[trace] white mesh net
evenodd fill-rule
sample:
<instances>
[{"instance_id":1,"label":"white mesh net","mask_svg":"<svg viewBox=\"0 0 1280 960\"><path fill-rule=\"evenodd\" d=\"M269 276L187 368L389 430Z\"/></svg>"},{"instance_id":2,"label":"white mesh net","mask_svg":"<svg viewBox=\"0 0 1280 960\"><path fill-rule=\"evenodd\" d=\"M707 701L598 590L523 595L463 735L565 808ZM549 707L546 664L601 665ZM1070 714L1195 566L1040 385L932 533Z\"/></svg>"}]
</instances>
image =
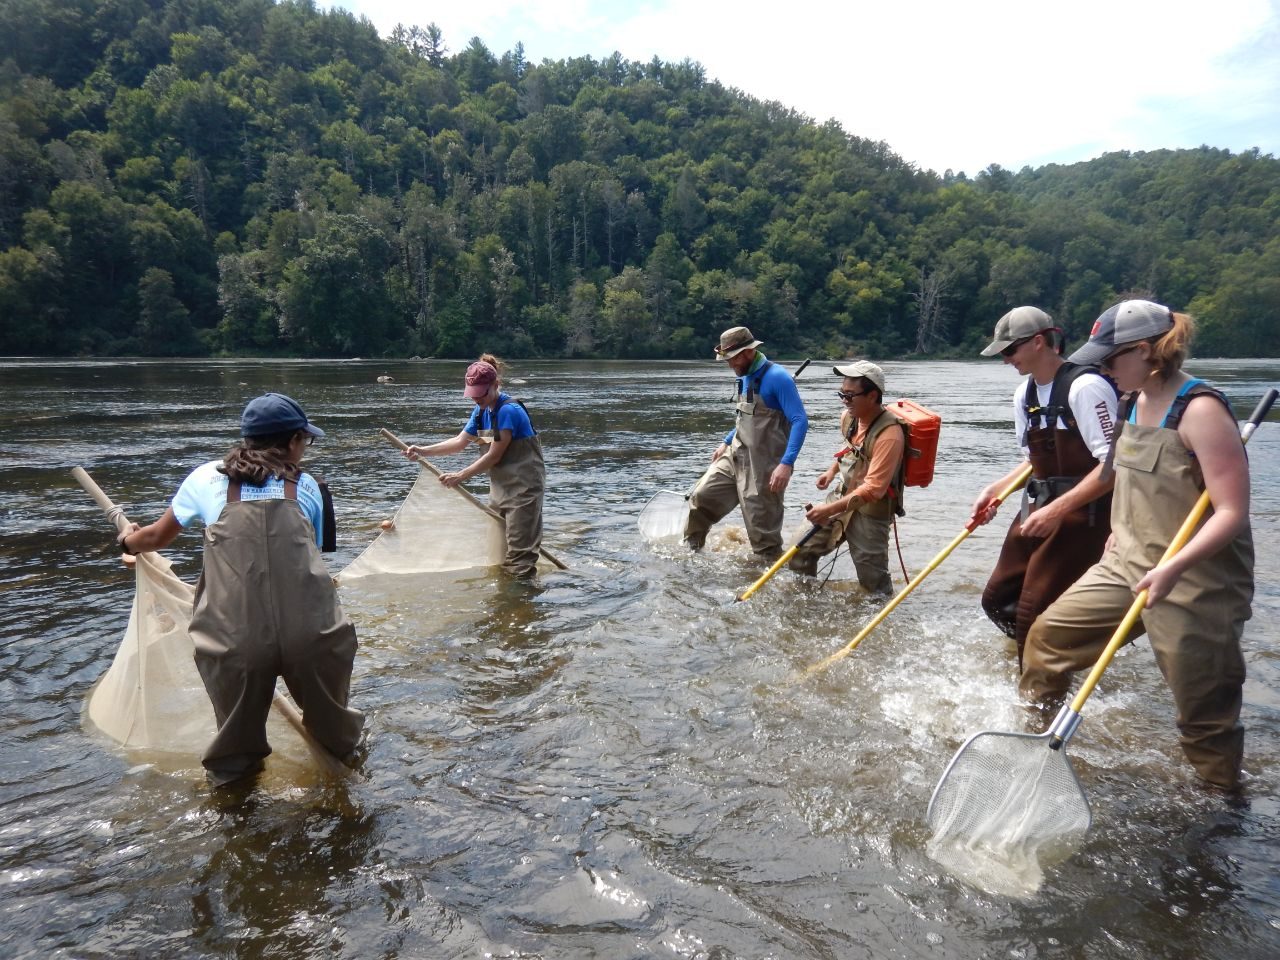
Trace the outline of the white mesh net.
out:
<instances>
[{"instance_id":1,"label":"white mesh net","mask_svg":"<svg viewBox=\"0 0 1280 960\"><path fill-rule=\"evenodd\" d=\"M425 465L389 526L337 576L340 583L377 574L413 574L448 571L501 564L505 553L505 542L502 524L475 503L462 491L444 487Z\"/></svg>"},{"instance_id":2,"label":"white mesh net","mask_svg":"<svg viewBox=\"0 0 1280 960\"><path fill-rule=\"evenodd\" d=\"M1087 800L1063 749L1049 749L1049 737L1007 733L980 733L962 747L939 782L926 817L933 833L925 852L952 873L989 892L1013 896L1030 896L1042 885L1045 868L1066 859L1078 845L1089 828L1091 818Z\"/></svg>"},{"instance_id":3,"label":"white mesh net","mask_svg":"<svg viewBox=\"0 0 1280 960\"><path fill-rule=\"evenodd\" d=\"M113 662L89 694L85 712L88 722L122 745L131 748L199 754L215 733L214 713L193 659L193 646L187 631L192 611L194 588L173 574L170 561L156 552L139 555L136 565L136 589L128 625Z\"/></svg>"},{"instance_id":4,"label":"white mesh net","mask_svg":"<svg viewBox=\"0 0 1280 960\"><path fill-rule=\"evenodd\" d=\"M649 542L676 538L683 535L689 509L687 499L682 494L667 490L658 492L648 501L638 517L638 527L643 538Z\"/></svg>"}]
</instances>

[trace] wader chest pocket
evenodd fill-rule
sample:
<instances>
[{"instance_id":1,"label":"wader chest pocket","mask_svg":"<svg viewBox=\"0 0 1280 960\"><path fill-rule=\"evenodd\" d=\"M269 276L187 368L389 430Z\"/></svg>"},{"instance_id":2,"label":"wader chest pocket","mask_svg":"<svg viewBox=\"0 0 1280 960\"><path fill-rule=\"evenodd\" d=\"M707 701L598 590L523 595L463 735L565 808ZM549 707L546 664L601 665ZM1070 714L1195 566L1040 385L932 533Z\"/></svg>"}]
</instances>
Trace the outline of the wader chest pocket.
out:
<instances>
[{"instance_id":1,"label":"wader chest pocket","mask_svg":"<svg viewBox=\"0 0 1280 960\"><path fill-rule=\"evenodd\" d=\"M1127 441L1122 436L1118 442L1115 457L1115 464L1145 473L1154 473L1159 460L1160 448L1159 444L1139 444Z\"/></svg>"}]
</instances>

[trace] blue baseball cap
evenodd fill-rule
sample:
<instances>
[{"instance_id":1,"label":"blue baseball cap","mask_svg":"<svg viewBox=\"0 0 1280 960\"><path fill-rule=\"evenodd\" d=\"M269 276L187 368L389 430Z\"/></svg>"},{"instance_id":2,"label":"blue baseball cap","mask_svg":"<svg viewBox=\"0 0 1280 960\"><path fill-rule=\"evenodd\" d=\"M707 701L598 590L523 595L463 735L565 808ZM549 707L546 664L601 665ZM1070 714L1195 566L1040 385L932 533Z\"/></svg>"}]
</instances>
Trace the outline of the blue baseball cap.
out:
<instances>
[{"instance_id":1,"label":"blue baseball cap","mask_svg":"<svg viewBox=\"0 0 1280 960\"><path fill-rule=\"evenodd\" d=\"M299 404L288 396L275 393L268 393L250 401L244 409L241 419L241 436L246 437L262 436L300 430L314 437L325 437L324 431L312 424Z\"/></svg>"}]
</instances>

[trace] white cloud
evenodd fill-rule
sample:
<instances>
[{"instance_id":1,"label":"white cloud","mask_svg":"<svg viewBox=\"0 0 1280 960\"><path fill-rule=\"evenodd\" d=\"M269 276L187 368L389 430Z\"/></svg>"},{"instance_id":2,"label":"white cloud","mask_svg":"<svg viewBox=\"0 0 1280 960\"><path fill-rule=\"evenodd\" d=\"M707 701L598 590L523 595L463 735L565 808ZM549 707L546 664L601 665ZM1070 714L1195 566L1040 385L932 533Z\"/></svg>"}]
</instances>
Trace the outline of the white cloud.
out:
<instances>
[{"instance_id":1,"label":"white cloud","mask_svg":"<svg viewBox=\"0 0 1280 960\"><path fill-rule=\"evenodd\" d=\"M628 59L698 60L712 77L762 99L779 101L821 121L834 116L848 132L888 143L897 153L920 166L976 172L994 162L1015 170L1026 164L1086 159L1106 150L1209 145L1280 153L1280 21L1275 0L1217 0L1213 4L1138 0L1077 0L1069 5L1025 0L989 0L972 5L928 0L765 3L754 0L658 0L638 5L610 0L480 0L433 10L397 0L352 1L341 4L370 18L385 35L395 23L434 19L455 52L477 34L497 54L522 41L531 61L620 52Z\"/></svg>"}]
</instances>

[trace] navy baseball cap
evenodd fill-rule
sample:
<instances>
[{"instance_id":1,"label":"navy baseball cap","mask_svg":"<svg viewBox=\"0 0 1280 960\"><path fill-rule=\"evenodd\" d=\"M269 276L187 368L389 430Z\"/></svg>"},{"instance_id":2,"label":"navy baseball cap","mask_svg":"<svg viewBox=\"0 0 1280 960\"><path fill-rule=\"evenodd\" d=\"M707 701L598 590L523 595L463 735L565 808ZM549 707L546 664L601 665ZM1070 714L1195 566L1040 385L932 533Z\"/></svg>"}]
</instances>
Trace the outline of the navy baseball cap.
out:
<instances>
[{"instance_id":1,"label":"navy baseball cap","mask_svg":"<svg viewBox=\"0 0 1280 960\"><path fill-rule=\"evenodd\" d=\"M275 393L268 393L250 401L244 409L241 419L241 436L246 437L262 436L300 430L314 437L325 437L324 431L312 424L299 404L287 396Z\"/></svg>"}]
</instances>

